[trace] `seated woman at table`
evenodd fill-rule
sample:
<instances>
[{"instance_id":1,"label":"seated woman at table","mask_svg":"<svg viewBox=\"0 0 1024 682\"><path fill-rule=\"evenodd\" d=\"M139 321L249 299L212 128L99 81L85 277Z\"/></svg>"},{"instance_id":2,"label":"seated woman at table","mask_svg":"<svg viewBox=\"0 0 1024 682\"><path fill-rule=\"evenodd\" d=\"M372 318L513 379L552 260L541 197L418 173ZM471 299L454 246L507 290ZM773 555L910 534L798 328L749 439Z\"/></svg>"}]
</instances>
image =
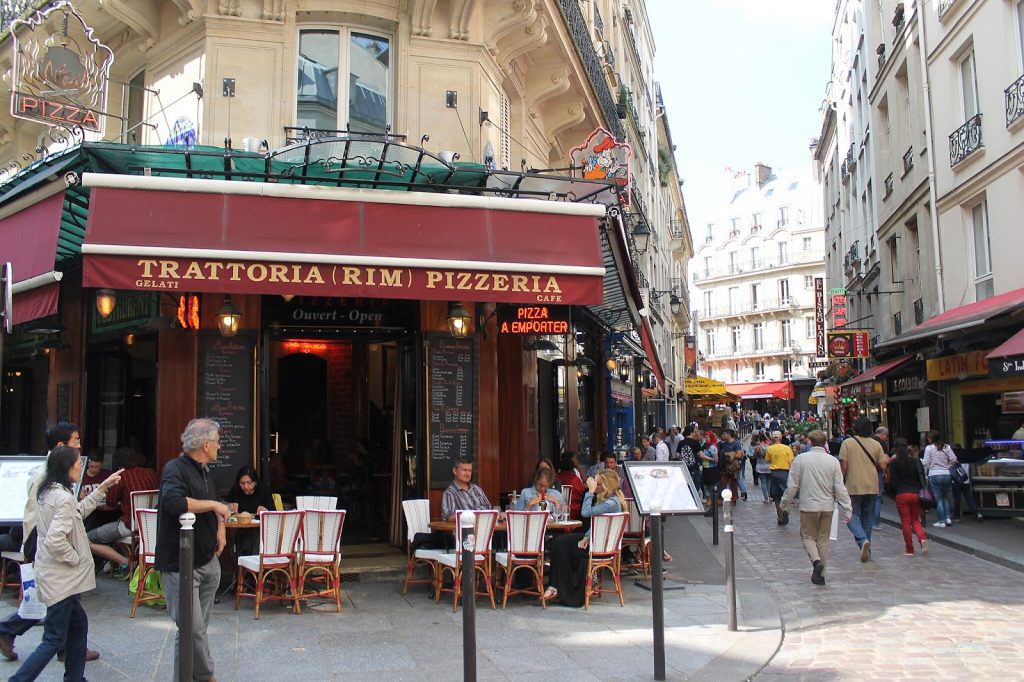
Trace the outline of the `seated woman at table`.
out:
<instances>
[{"instance_id":1,"label":"seated woman at table","mask_svg":"<svg viewBox=\"0 0 1024 682\"><path fill-rule=\"evenodd\" d=\"M545 593L545 599L559 598L564 605L578 608L584 605L590 534L586 533L569 533L556 538L550 544L550 584ZM581 513L585 520L601 514L616 513L626 510L626 502L621 492L618 476L612 470L600 470L596 477L587 478L588 491L583 498Z\"/></svg>"},{"instance_id":2,"label":"seated woman at table","mask_svg":"<svg viewBox=\"0 0 1024 682\"><path fill-rule=\"evenodd\" d=\"M570 453L564 453L559 462L559 469L557 477L561 484L563 489L567 488L572 490L572 497L569 505L570 519L580 521L583 496L586 491L586 486L575 465L574 456Z\"/></svg>"},{"instance_id":3,"label":"seated woman at table","mask_svg":"<svg viewBox=\"0 0 1024 682\"><path fill-rule=\"evenodd\" d=\"M516 511L551 511L552 505L556 511L563 511L564 502L560 492L552 488L552 482L554 478L553 472L546 468L539 468L535 474L533 486L523 489L516 506Z\"/></svg>"},{"instance_id":4,"label":"seated woman at table","mask_svg":"<svg viewBox=\"0 0 1024 682\"><path fill-rule=\"evenodd\" d=\"M259 481L255 470L252 466L246 465L240 468L236 476L236 483L229 491L226 498L229 509L232 513L241 513L246 512L254 515L275 508L272 493L269 487ZM238 555L254 555L259 553L259 531L255 529L239 529L235 542Z\"/></svg>"},{"instance_id":5,"label":"seated woman at table","mask_svg":"<svg viewBox=\"0 0 1024 682\"><path fill-rule=\"evenodd\" d=\"M558 479L556 474L557 474L553 461L547 457L543 457L538 462L535 469L535 474L542 469L546 469L551 472L552 478L551 488L555 490L560 490L562 484Z\"/></svg>"}]
</instances>

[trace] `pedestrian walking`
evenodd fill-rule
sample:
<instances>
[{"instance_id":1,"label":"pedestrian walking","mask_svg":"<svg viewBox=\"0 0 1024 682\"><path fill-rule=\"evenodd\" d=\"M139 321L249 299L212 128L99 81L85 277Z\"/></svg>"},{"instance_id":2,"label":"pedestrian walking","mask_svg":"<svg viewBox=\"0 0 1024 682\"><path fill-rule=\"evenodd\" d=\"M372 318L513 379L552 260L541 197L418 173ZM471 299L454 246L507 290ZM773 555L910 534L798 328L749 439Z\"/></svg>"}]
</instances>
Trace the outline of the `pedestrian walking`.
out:
<instances>
[{"instance_id":1,"label":"pedestrian walking","mask_svg":"<svg viewBox=\"0 0 1024 682\"><path fill-rule=\"evenodd\" d=\"M905 547L905 556L915 556L915 548L912 540L916 534L923 554L928 552L928 540L921 522L921 510L919 496L921 484L925 477L920 459L910 456L907 445L898 439L893 448L894 454L888 466L889 488L892 492L898 510Z\"/></svg>"},{"instance_id":2,"label":"pedestrian walking","mask_svg":"<svg viewBox=\"0 0 1024 682\"><path fill-rule=\"evenodd\" d=\"M767 461L766 456L767 446L766 437L758 431L751 437L754 441L753 446L754 467L755 479L759 484L763 497L763 504L770 504L770 466Z\"/></svg>"},{"instance_id":3,"label":"pedestrian walking","mask_svg":"<svg viewBox=\"0 0 1024 682\"><path fill-rule=\"evenodd\" d=\"M851 498L853 509L852 518L847 525L860 549L860 558L863 563L869 560L871 553L870 543L874 516L874 507L879 489L879 471L883 471L888 465L888 461L879 443L871 437L872 433L871 422L864 416L856 418L853 429L855 435L843 441L838 453L847 489Z\"/></svg>"},{"instance_id":4,"label":"pedestrian walking","mask_svg":"<svg viewBox=\"0 0 1024 682\"><path fill-rule=\"evenodd\" d=\"M781 501L784 495L788 482L789 471L794 458L794 453L791 447L782 443L783 434L777 430L771 433L772 443L767 449L765 457L769 465L770 475L770 496L776 507L778 525L787 525L789 521L789 513L781 507Z\"/></svg>"},{"instance_id":5,"label":"pedestrian walking","mask_svg":"<svg viewBox=\"0 0 1024 682\"><path fill-rule=\"evenodd\" d=\"M884 492L883 472L878 471L879 485L879 492L875 501L874 514L872 525L873 529L877 530L881 529L881 514L883 506ZM883 426L876 428L873 437L882 447L884 453L888 457L890 453L889 434L889 430Z\"/></svg>"},{"instance_id":6,"label":"pedestrian walking","mask_svg":"<svg viewBox=\"0 0 1024 682\"><path fill-rule=\"evenodd\" d=\"M229 515L228 507L219 501L216 486L208 469L209 464L217 461L220 448L220 425L211 419L201 418L190 421L181 436L183 454L165 465L161 474L158 515L155 567L161 572L169 615L177 626L180 617L179 608L180 570L194 570L192 598L193 677L197 680L215 680L213 659L210 652L207 634L214 597L220 581L221 572L218 558L226 543L224 524ZM196 515L194 527L194 567L179 566L180 515L190 511ZM176 632L174 650L174 670L179 670L180 632Z\"/></svg>"},{"instance_id":7,"label":"pedestrian walking","mask_svg":"<svg viewBox=\"0 0 1024 682\"><path fill-rule=\"evenodd\" d=\"M738 478L740 474L742 463L745 458L741 444L737 438L735 429L723 429L721 441L718 446L719 458L719 490L728 488L732 491L734 500L740 499L738 492ZM743 499L746 499L745 493Z\"/></svg>"},{"instance_id":8,"label":"pedestrian walking","mask_svg":"<svg viewBox=\"0 0 1024 682\"><path fill-rule=\"evenodd\" d=\"M927 475L928 482L936 498L937 521L932 526L939 527L952 526L948 496L951 489L951 469L959 463L952 449L938 431L932 431L930 435L931 444L925 448L923 459L923 465Z\"/></svg>"},{"instance_id":9,"label":"pedestrian walking","mask_svg":"<svg viewBox=\"0 0 1024 682\"><path fill-rule=\"evenodd\" d=\"M800 530L801 540L812 564L811 582L817 585L825 585L824 575L828 560L831 523L837 502L844 519L848 522L852 515L852 507L849 495L844 484L840 463L824 449L827 438L824 432L816 430L807 434L811 448L793 461L788 478L788 484L779 507L788 511L796 496L800 494Z\"/></svg>"},{"instance_id":10,"label":"pedestrian walking","mask_svg":"<svg viewBox=\"0 0 1024 682\"><path fill-rule=\"evenodd\" d=\"M68 446L59 446L48 455L45 476L39 487L36 521L37 545L34 566L39 600L47 607L42 642L10 678L10 682L28 682L37 678L61 648L65 653L65 680L75 681L84 680L88 631L88 618L81 604L81 594L96 588L95 567L83 521L104 499L109 488L120 481L121 470L112 474L81 502L75 501L74 486L81 481L83 472L80 449Z\"/></svg>"}]
</instances>

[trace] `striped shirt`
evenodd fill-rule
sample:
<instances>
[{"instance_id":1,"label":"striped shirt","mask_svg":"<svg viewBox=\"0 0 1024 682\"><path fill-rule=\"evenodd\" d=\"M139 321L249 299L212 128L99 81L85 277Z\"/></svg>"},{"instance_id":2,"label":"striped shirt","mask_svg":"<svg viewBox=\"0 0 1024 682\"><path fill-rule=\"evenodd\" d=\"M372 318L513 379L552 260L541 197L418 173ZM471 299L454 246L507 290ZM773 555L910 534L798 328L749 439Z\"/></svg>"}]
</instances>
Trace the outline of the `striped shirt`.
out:
<instances>
[{"instance_id":1,"label":"striped shirt","mask_svg":"<svg viewBox=\"0 0 1024 682\"><path fill-rule=\"evenodd\" d=\"M441 509L443 519L448 519L454 515L457 510L491 510L492 506L483 490L477 485L470 482L468 490L464 490L453 480L443 494Z\"/></svg>"}]
</instances>

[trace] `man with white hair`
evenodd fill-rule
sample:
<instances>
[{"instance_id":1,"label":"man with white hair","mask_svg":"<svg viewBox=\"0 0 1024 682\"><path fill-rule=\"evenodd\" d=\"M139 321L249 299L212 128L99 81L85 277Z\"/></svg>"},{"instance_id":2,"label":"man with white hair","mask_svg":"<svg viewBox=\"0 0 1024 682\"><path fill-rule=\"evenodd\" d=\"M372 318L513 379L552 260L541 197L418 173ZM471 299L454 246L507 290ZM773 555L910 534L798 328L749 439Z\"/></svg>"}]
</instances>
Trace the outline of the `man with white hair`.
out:
<instances>
[{"instance_id":1,"label":"man with white hair","mask_svg":"<svg viewBox=\"0 0 1024 682\"><path fill-rule=\"evenodd\" d=\"M155 567L161 571L168 612L175 624L179 623L180 570L194 570L192 597L193 680L216 680L207 634L214 597L221 577L219 557L226 544L225 522L229 515L228 506L218 501L216 485L207 466L217 460L221 446L220 425L211 419L201 418L190 421L181 436L183 454L165 465L161 474L158 516ZM180 515L190 511L196 515L194 530L194 567L179 567ZM174 671L179 667L179 633L175 632Z\"/></svg>"}]
</instances>

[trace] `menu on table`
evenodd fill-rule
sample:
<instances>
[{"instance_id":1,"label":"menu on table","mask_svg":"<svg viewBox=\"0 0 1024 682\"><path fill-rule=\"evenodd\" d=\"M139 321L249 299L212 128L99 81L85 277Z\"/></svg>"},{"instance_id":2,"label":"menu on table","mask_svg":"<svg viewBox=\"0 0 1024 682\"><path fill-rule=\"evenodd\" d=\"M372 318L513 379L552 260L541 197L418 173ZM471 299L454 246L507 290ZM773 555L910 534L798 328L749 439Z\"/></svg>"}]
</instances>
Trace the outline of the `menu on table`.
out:
<instances>
[{"instance_id":1,"label":"menu on table","mask_svg":"<svg viewBox=\"0 0 1024 682\"><path fill-rule=\"evenodd\" d=\"M428 337L427 361L428 423L428 465L431 488L445 488L452 479L452 469L457 458L465 454L475 458L477 453L478 385L479 347L476 338L454 338L447 335L439 334Z\"/></svg>"},{"instance_id":2,"label":"menu on table","mask_svg":"<svg viewBox=\"0 0 1024 682\"><path fill-rule=\"evenodd\" d=\"M211 418L220 424L220 450L217 461L208 465L218 490L226 490L233 485L239 468L254 462L253 423L253 395L255 335L239 333L236 337L222 337L216 332L199 334L198 416Z\"/></svg>"}]
</instances>

